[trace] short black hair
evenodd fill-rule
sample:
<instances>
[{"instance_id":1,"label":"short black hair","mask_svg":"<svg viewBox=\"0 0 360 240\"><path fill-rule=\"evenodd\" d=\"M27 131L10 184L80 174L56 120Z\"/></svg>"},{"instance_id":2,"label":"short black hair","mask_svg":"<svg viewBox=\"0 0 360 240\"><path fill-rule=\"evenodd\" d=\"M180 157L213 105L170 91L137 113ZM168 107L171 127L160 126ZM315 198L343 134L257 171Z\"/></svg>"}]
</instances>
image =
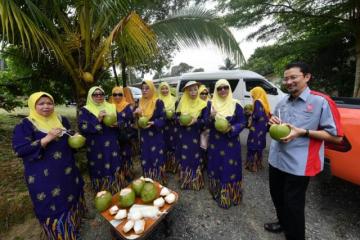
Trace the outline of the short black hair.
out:
<instances>
[{"instance_id":1,"label":"short black hair","mask_svg":"<svg viewBox=\"0 0 360 240\"><path fill-rule=\"evenodd\" d=\"M311 74L311 70L309 65L307 63L300 61L295 61L297 62L292 62L286 65L285 70L287 70L291 68L299 68L301 72L305 75L307 74Z\"/></svg>"}]
</instances>

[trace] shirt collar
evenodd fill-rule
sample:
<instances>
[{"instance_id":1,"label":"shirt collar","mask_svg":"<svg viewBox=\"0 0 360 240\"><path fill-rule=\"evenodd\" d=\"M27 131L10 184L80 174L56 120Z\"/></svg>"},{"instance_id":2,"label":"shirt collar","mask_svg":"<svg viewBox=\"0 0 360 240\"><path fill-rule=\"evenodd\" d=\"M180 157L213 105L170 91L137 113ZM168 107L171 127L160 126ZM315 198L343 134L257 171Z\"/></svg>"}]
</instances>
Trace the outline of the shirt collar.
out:
<instances>
[{"instance_id":1,"label":"shirt collar","mask_svg":"<svg viewBox=\"0 0 360 240\"><path fill-rule=\"evenodd\" d=\"M288 101L292 101L298 99L300 99L306 102L307 99L310 95L310 91L309 87L306 87L303 91L299 96L299 97L295 99L290 95L289 94Z\"/></svg>"}]
</instances>

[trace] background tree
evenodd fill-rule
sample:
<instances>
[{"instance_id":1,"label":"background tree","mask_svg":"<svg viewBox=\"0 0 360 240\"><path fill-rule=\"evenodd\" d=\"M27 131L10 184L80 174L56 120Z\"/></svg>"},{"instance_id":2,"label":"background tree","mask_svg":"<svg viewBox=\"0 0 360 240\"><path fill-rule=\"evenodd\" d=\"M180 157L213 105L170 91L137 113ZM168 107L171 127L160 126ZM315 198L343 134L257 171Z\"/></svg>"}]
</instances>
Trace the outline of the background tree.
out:
<instances>
[{"instance_id":1,"label":"background tree","mask_svg":"<svg viewBox=\"0 0 360 240\"><path fill-rule=\"evenodd\" d=\"M223 70L233 70L238 69L237 64L232 62L230 58L226 58L224 61L224 66L222 66L218 69Z\"/></svg>"},{"instance_id":2,"label":"background tree","mask_svg":"<svg viewBox=\"0 0 360 240\"><path fill-rule=\"evenodd\" d=\"M170 76L179 76L183 73L186 73L191 71L194 67L191 66L186 63L181 62L180 64L172 67L170 72Z\"/></svg>"},{"instance_id":3,"label":"background tree","mask_svg":"<svg viewBox=\"0 0 360 240\"><path fill-rule=\"evenodd\" d=\"M360 79L360 1L356 0L256 0L252 1L242 0L220 0L222 9L226 9L227 13L226 20L232 26L240 28L253 25L260 25L257 29L249 38L255 37L259 40L266 40L274 38L278 38L280 44L288 43L289 50L292 50L294 44L300 41L306 42L310 45L300 44L304 47L313 48L314 52L324 48L329 48L334 42L339 43L339 41L347 42L351 43L345 51L350 52L350 58L345 61L351 61L352 56L355 60L354 72L353 97L360 97L359 87ZM330 77L329 73L326 78ZM295 58L292 55L291 59Z\"/></svg>"}]
</instances>

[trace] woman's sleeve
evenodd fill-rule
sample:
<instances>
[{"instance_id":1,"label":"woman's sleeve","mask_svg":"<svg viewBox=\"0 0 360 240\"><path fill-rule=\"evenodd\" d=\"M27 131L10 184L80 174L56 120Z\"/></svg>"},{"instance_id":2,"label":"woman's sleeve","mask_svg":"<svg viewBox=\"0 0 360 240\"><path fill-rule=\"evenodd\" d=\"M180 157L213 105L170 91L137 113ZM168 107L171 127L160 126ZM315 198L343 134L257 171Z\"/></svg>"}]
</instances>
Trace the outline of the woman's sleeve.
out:
<instances>
[{"instance_id":1,"label":"woman's sleeve","mask_svg":"<svg viewBox=\"0 0 360 240\"><path fill-rule=\"evenodd\" d=\"M197 122L196 123L200 128L204 128L208 126L210 121L210 109L208 104L205 108L203 108Z\"/></svg>"},{"instance_id":2,"label":"woman's sleeve","mask_svg":"<svg viewBox=\"0 0 360 240\"><path fill-rule=\"evenodd\" d=\"M94 134L102 132L102 126L101 122L99 122L97 118L93 116L92 115L89 111L84 108L82 108L79 112L78 127L81 133L85 134Z\"/></svg>"},{"instance_id":3,"label":"woman's sleeve","mask_svg":"<svg viewBox=\"0 0 360 240\"><path fill-rule=\"evenodd\" d=\"M165 111L164 104L161 100L157 100L156 105L156 107L154 115L154 126L158 129L160 129L164 127L166 122L165 121L166 115Z\"/></svg>"},{"instance_id":4,"label":"woman's sleeve","mask_svg":"<svg viewBox=\"0 0 360 240\"><path fill-rule=\"evenodd\" d=\"M24 119L24 120L14 128L12 141L13 149L15 152L17 156L21 157L25 161L32 161L41 160L44 149L41 146L40 139L35 139L34 134L34 128L32 124L28 121Z\"/></svg>"},{"instance_id":5,"label":"woman's sleeve","mask_svg":"<svg viewBox=\"0 0 360 240\"><path fill-rule=\"evenodd\" d=\"M254 108L251 117L252 115L252 119L257 121L259 118L263 116L264 110L264 109L260 101L256 100L254 104Z\"/></svg>"},{"instance_id":6,"label":"woman's sleeve","mask_svg":"<svg viewBox=\"0 0 360 240\"><path fill-rule=\"evenodd\" d=\"M246 124L246 120L244 115L243 108L238 104L236 104L235 115L235 119L236 119L232 125L232 127L228 134L230 138L231 137L234 137L239 135L241 131L245 128Z\"/></svg>"}]
</instances>

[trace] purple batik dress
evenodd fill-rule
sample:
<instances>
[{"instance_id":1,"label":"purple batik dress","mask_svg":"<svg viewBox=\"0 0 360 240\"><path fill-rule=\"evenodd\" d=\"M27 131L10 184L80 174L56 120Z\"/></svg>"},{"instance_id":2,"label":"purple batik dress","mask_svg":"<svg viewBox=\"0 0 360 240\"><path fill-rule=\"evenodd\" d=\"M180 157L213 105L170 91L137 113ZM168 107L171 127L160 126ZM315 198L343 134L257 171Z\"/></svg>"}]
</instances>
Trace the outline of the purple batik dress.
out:
<instances>
[{"instance_id":1,"label":"purple batik dress","mask_svg":"<svg viewBox=\"0 0 360 240\"><path fill-rule=\"evenodd\" d=\"M96 116L83 107L79 112L79 117L78 122L80 131L86 138L87 154L88 164L92 186L95 192L105 190L109 191L113 194L120 191L123 187L127 186L128 183L125 178L125 161L122 160L120 148L118 142L118 128L114 127L109 127L99 121Z\"/></svg>"},{"instance_id":2,"label":"purple batik dress","mask_svg":"<svg viewBox=\"0 0 360 240\"><path fill-rule=\"evenodd\" d=\"M210 115L209 108L205 107L202 110L197 120L193 125L187 126L182 126L178 123L178 143L176 147L176 157L179 164L179 177L180 185L181 189L198 190L204 187L204 182L201 163L202 161L202 150L200 146L200 135L209 120ZM179 114L176 116L179 117Z\"/></svg>"},{"instance_id":3,"label":"purple batik dress","mask_svg":"<svg viewBox=\"0 0 360 240\"><path fill-rule=\"evenodd\" d=\"M132 180L133 179L132 168L132 150L131 139L136 132L136 129L133 128L134 121L133 112L131 105L129 103L122 111L118 113L118 118L119 132L123 131L123 132L119 134L125 138L123 139L119 139L120 148L121 152L121 157L122 159L125 163L125 176L128 181Z\"/></svg>"},{"instance_id":4,"label":"purple batik dress","mask_svg":"<svg viewBox=\"0 0 360 240\"><path fill-rule=\"evenodd\" d=\"M83 196L83 180L77 167L76 166L73 151L67 143L68 135L64 135L48 143L46 147L42 147L40 142L47 134L39 130L33 125L31 121L26 118L15 127L13 138L13 148L16 154L23 159L25 179L33 205L36 216L41 224L48 239L78 239L78 233L81 217L85 210L85 202ZM61 120L62 124L66 129L70 129L70 125L66 118L62 117Z\"/></svg>"},{"instance_id":5,"label":"purple batik dress","mask_svg":"<svg viewBox=\"0 0 360 240\"><path fill-rule=\"evenodd\" d=\"M254 101L254 108L252 114L250 118L251 119L249 127L249 132L247 142L247 159L245 164L245 168L249 170L255 172L263 168L262 164L263 152L266 146L266 136L269 118L264 110L263 106L259 100Z\"/></svg>"},{"instance_id":6,"label":"purple batik dress","mask_svg":"<svg viewBox=\"0 0 360 240\"><path fill-rule=\"evenodd\" d=\"M216 130L214 126L214 121L211 122L210 127L207 170L208 171L209 185L210 192L220 207L227 208L231 207L233 205L237 205L241 202L242 194L242 170L241 147L239 137L240 132L244 129L246 120L243 112L243 108L237 103L235 109L233 116L226 117L232 128L228 133L222 133Z\"/></svg>"},{"instance_id":7,"label":"purple batik dress","mask_svg":"<svg viewBox=\"0 0 360 240\"><path fill-rule=\"evenodd\" d=\"M140 129L140 134L141 144L140 148L141 154L141 160L143 171L144 176L160 182L164 184L166 183L165 166L165 149L164 134L163 129L165 125L165 118L164 103L158 99L156 103L153 115L149 121L153 121L155 124L148 128L144 128Z\"/></svg>"}]
</instances>

